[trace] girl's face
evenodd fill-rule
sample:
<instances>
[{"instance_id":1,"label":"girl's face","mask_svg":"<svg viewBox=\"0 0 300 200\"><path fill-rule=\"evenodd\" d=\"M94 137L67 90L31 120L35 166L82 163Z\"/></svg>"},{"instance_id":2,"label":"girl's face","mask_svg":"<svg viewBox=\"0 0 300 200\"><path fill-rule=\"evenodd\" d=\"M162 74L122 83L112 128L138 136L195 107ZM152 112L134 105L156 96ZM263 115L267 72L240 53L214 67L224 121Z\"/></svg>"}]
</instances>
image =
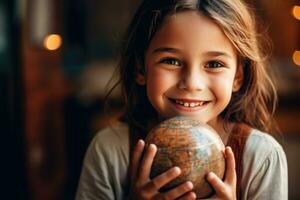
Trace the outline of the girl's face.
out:
<instances>
[{"instance_id":1,"label":"girl's face","mask_svg":"<svg viewBox=\"0 0 300 200\"><path fill-rule=\"evenodd\" d=\"M148 99L161 117L168 118L180 115L188 116L209 124L214 125L218 116L227 106L231 98L232 92L236 91L241 87L243 72L237 66L237 54L235 49L223 32L219 26L206 16L194 11L187 11L170 16L166 18L163 25L155 34L145 54L145 75L139 74L135 80L140 84L146 84Z\"/></svg>"}]
</instances>

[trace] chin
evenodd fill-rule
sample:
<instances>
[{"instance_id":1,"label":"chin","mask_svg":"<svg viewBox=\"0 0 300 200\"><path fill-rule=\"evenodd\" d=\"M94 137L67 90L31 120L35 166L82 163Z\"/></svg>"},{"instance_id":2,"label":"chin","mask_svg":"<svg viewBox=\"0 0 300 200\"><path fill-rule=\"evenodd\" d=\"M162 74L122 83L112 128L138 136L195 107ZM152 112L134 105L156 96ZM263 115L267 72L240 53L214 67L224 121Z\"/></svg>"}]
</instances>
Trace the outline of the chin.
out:
<instances>
[{"instance_id":1,"label":"chin","mask_svg":"<svg viewBox=\"0 0 300 200\"><path fill-rule=\"evenodd\" d=\"M207 124L209 120L199 116L195 115L181 114L176 115L178 116L178 115L187 117L191 119L199 121L203 123Z\"/></svg>"}]
</instances>

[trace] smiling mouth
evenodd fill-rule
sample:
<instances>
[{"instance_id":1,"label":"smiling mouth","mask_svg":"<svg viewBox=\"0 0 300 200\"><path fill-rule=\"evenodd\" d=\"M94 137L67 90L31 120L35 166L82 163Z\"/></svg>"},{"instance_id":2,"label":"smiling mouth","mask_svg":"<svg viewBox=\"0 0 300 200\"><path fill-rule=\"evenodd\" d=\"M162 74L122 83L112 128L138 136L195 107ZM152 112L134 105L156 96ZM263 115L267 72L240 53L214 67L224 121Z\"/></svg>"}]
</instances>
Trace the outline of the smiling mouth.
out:
<instances>
[{"instance_id":1,"label":"smiling mouth","mask_svg":"<svg viewBox=\"0 0 300 200\"><path fill-rule=\"evenodd\" d=\"M178 105L183 106L189 108L193 108L202 106L208 103L210 101L195 101L187 100L189 101L185 100L175 99L170 99L172 102Z\"/></svg>"}]
</instances>

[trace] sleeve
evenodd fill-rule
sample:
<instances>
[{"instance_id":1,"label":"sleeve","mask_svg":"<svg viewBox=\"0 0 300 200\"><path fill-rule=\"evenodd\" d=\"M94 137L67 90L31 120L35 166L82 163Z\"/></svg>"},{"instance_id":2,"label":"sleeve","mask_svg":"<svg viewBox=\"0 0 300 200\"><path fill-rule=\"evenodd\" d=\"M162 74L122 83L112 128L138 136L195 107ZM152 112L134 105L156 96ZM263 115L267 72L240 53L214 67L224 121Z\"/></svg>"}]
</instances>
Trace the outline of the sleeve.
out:
<instances>
[{"instance_id":1,"label":"sleeve","mask_svg":"<svg viewBox=\"0 0 300 200\"><path fill-rule=\"evenodd\" d=\"M86 153L82 169L78 187L76 196L75 200L110 200L115 199L112 186L112 181L109 175L111 167L109 163L109 155L106 153L105 148L101 148L102 145L97 144L96 137L91 143Z\"/></svg>"},{"instance_id":2,"label":"sleeve","mask_svg":"<svg viewBox=\"0 0 300 200\"><path fill-rule=\"evenodd\" d=\"M288 200L288 181L287 162L285 153L281 147L275 148L269 153L260 167L258 167L258 170L251 182L247 199L252 200Z\"/></svg>"}]
</instances>

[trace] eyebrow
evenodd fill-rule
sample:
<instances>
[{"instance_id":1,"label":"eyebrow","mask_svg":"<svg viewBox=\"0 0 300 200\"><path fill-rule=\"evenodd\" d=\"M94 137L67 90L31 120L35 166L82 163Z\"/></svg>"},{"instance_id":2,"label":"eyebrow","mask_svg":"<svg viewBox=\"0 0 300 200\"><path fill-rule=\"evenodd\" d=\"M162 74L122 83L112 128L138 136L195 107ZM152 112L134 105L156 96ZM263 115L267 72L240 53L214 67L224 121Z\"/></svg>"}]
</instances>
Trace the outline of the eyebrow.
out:
<instances>
[{"instance_id":1,"label":"eyebrow","mask_svg":"<svg viewBox=\"0 0 300 200\"><path fill-rule=\"evenodd\" d=\"M228 53L224 51L207 51L209 52L205 52L204 55L216 57L219 56L224 56L229 58L233 58L232 55L231 55Z\"/></svg>"},{"instance_id":2,"label":"eyebrow","mask_svg":"<svg viewBox=\"0 0 300 200\"><path fill-rule=\"evenodd\" d=\"M228 53L224 51L208 51L202 54L205 56L211 56L215 57L220 56L224 56L230 58L232 58L232 56ZM170 47L160 47L158 48L157 48L153 50L153 54L154 54L162 52L179 53L180 51L181 50L176 48Z\"/></svg>"},{"instance_id":3,"label":"eyebrow","mask_svg":"<svg viewBox=\"0 0 300 200\"><path fill-rule=\"evenodd\" d=\"M175 53L180 52L180 50L175 48L169 47L160 47L158 48L157 48L153 50L153 54L163 52L170 52L173 53L171 52Z\"/></svg>"}]
</instances>

